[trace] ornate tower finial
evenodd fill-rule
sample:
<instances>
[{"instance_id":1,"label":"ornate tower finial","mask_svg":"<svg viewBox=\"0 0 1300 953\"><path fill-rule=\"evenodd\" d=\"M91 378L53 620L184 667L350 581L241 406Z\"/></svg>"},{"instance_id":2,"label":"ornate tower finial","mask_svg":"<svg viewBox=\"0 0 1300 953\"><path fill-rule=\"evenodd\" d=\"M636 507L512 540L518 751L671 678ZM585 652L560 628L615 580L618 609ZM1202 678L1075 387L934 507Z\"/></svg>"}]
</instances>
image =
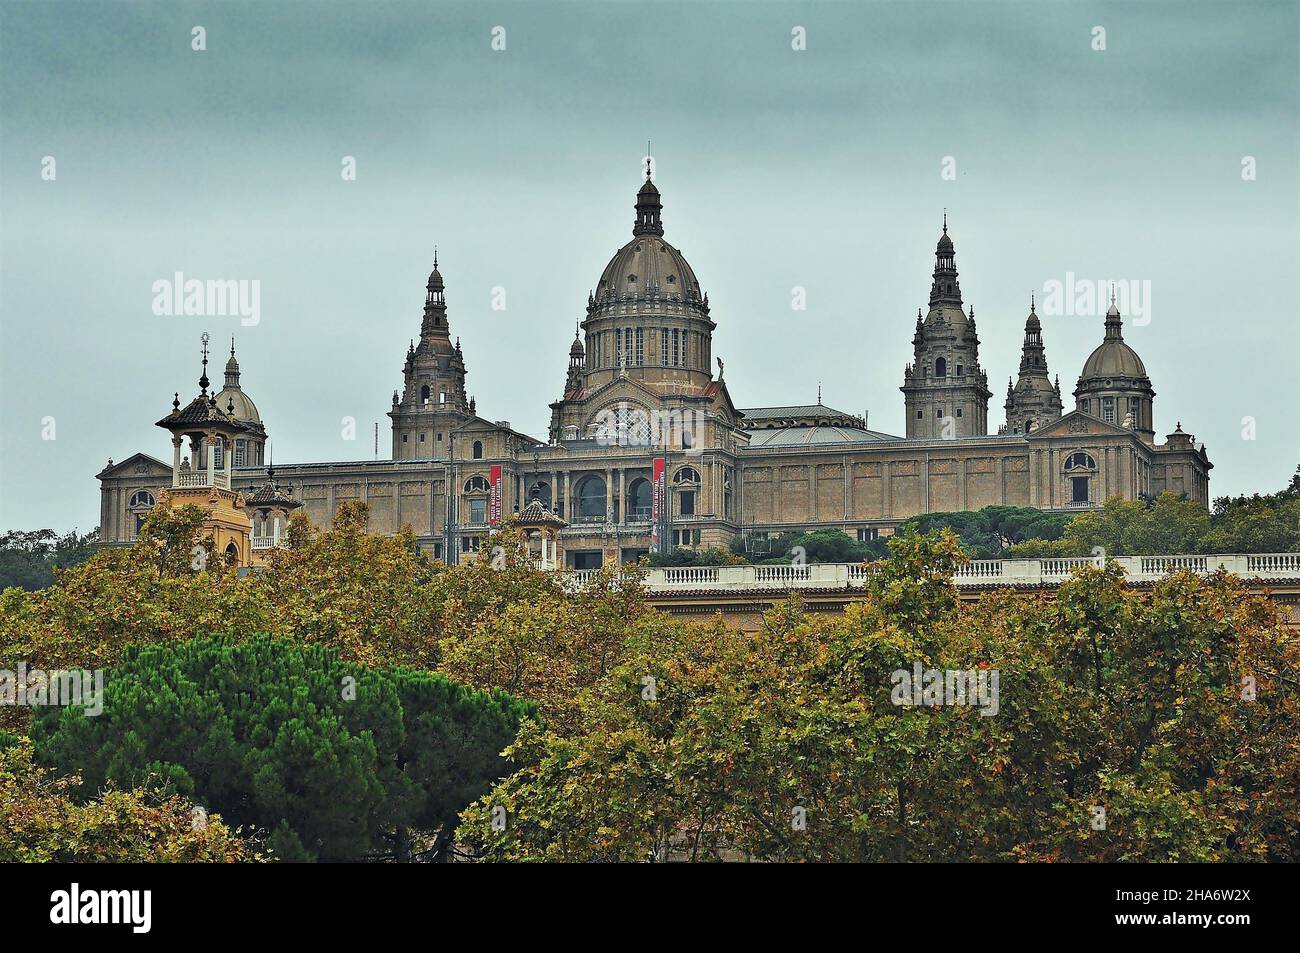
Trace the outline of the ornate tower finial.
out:
<instances>
[{"instance_id":1,"label":"ornate tower finial","mask_svg":"<svg viewBox=\"0 0 1300 953\"><path fill-rule=\"evenodd\" d=\"M647 181L650 181L652 177L652 158L651 141L648 137L647 142L647 152L645 161L646 165L646 169L645 176Z\"/></svg>"},{"instance_id":2,"label":"ornate tower finial","mask_svg":"<svg viewBox=\"0 0 1300 953\"><path fill-rule=\"evenodd\" d=\"M948 224L947 222L946 207L943 210L943 233L947 235Z\"/></svg>"},{"instance_id":3,"label":"ornate tower finial","mask_svg":"<svg viewBox=\"0 0 1300 953\"><path fill-rule=\"evenodd\" d=\"M1034 292L1035 291L1031 290L1031 314L1035 312L1035 297Z\"/></svg>"},{"instance_id":4,"label":"ornate tower finial","mask_svg":"<svg viewBox=\"0 0 1300 953\"><path fill-rule=\"evenodd\" d=\"M201 346L202 358L202 373L199 381L201 388L201 395L205 395L209 384L209 380L207 374L209 334L205 331L201 336L202 348Z\"/></svg>"}]
</instances>

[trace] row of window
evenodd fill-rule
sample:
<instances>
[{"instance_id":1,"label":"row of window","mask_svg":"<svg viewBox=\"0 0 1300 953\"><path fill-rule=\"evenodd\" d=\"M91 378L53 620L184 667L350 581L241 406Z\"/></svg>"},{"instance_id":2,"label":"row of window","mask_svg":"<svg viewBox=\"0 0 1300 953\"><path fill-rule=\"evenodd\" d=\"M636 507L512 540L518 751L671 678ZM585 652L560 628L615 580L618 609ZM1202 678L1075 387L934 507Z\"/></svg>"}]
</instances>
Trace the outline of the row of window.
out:
<instances>
[{"instance_id":1,"label":"row of window","mask_svg":"<svg viewBox=\"0 0 1300 953\"><path fill-rule=\"evenodd\" d=\"M1144 401L1142 398L1119 398L1108 396L1106 397L1080 400L1078 406L1080 411L1096 416L1109 423L1122 423L1120 412L1133 415L1135 424L1140 424L1145 419L1142 413Z\"/></svg>"},{"instance_id":2,"label":"row of window","mask_svg":"<svg viewBox=\"0 0 1300 953\"><path fill-rule=\"evenodd\" d=\"M605 367L605 347L607 335L613 334L613 366L646 366L645 328L617 328L610 332L598 332L590 335L590 345L587 355L587 365L590 370ZM658 366L683 367L691 363L691 356L693 352L695 366L704 366L707 349L706 334L680 329L659 328Z\"/></svg>"},{"instance_id":3,"label":"row of window","mask_svg":"<svg viewBox=\"0 0 1300 953\"><path fill-rule=\"evenodd\" d=\"M475 440L471 449L471 455L473 459L482 459L484 455L484 450L482 441ZM418 435L418 442L422 443L426 442L427 434L421 431ZM402 433L402 443L408 443L410 434ZM436 442L442 442L443 437L443 433L436 433Z\"/></svg>"}]
</instances>

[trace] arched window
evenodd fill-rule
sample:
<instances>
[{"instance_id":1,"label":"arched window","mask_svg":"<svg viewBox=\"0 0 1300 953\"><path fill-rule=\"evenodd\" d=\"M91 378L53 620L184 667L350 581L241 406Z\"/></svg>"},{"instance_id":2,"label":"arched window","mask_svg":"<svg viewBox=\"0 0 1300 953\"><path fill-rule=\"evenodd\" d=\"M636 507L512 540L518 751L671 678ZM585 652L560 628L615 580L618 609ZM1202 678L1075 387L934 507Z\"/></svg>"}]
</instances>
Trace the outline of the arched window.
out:
<instances>
[{"instance_id":1,"label":"arched window","mask_svg":"<svg viewBox=\"0 0 1300 953\"><path fill-rule=\"evenodd\" d=\"M1065 470L1078 469L1096 470L1097 466L1096 462L1088 453L1080 451L1072 454L1066 459Z\"/></svg>"},{"instance_id":2,"label":"arched window","mask_svg":"<svg viewBox=\"0 0 1300 953\"><path fill-rule=\"evenodd\" d=\"M477 475L472 477L464 484L464 493L486 493L490 491L490 486L487 480L481 475Z\"/></svg>"},{"instance_id":3,"label":"arched window","mask_svg":"<svg viewBox=\"0 0 1300 953\"><path fill-rule=\"evenodd\" d=\"M483 441L475 440L472 446L472 457L475 459L479 459L483 458Z\"/></svg>"},{"instance_id":4,"label":"arched window","mask_svg":"<svg viewBox=\"0 0 1300 953\"><path fill-rule=\"evenodd\" d=\"M227 559L234 563L238 558L238 549L235 543L232 541L226 547L225 551Z\"/></svg>"},{"instance_id":5,"label":"arched window","mask_svg":"<svg viewBox=\"0 0 1300 953\"><path fill-rule=\"evenodd\" d=\"M698 484L702 481L699 474L694 468L687 466L683 466L675 472L673 479L674 484L679 485L689 483L694 484Z\"/></svg>"},{"instance_id":6,"label":"arched window","mask_svg":"<svg viewBox=\"0 0 1300 953\"><path fill-rule=\"evenodd\" d=\"M944 357L938 357L935 362L935 374L936 378L942 378L946 376L947 365Z\"/></svg>"},{"instance_id":7,"label":"arched window","mask_svg":"<svg viewBox=\"0 0 1300 953\"><path fill-rule=\"evenodd\" d=\"M155 498L148 490L139 490L134 493L130 499L129 506L132 508L147 508L155 505Z\"/></svg>"},{"instance_id":8,"label":"arched window","mask_svg":"<svg viewBox=\"0 0 1300 953\"><path fill-rule=\"evenodd\" d=\"M629 485L627 490L628 496L626 505L627 515L630 520L639 521L650 520L652 510L652 488L649 480L642 478L637 478Z\"/></svg>"},{"instance_id":9,"label":"arched window","mask_svg":"<svg viewBox=\"0 0 1300 953\"><path fill-rule=\"evenodd\" d=\"M577 487L578 505L578 517L582 519L591 519L604 518L606 514L607 494L605 481L599 475L589 475L581 480Z\"/></svg>"}]
</instances>

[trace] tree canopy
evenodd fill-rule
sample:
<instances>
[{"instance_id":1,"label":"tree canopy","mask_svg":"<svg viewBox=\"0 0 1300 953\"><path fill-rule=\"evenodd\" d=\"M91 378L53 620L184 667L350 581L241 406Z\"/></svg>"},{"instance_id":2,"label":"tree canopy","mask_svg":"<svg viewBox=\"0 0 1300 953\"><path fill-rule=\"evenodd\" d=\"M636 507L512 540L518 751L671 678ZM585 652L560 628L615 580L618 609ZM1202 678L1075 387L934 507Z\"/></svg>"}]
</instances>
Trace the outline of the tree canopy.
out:
<instances>
[{"instance_id":1,"label":"tree canopy","mask_svg":"<svg viewBox=\"0 0 1300 953\"><path fill-rule=\"evenodd\" d=\"M43 708L32 725L37 755L45 763L82 776L81 795L92 795L108 782L123 788L156 788L193 799L239 824L270 831L269 845L280 858L294 860L409 859L417 852L437 858L450 842L458 812L508 770L499 753L514 739L521 721L536 710L502 692L481 694L436 674L344 663L329 648L258 636L240 641L212 636L174 644L128 648L115 667L104 694L102 715L90 718L76 708Z\"/></svg>"}]
</instances>

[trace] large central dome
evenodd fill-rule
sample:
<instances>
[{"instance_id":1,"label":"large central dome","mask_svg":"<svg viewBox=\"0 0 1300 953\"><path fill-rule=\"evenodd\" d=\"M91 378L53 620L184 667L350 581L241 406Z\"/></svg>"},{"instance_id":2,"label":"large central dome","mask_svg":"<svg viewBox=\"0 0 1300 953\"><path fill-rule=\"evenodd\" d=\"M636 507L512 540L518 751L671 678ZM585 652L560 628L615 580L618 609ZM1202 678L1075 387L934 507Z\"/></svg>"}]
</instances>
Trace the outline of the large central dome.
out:
<instances>
[{"instance_id":1,"label":"large central dome","mask_svg":"<svg viewBox=\"0 0 1300 953\"><path fill-rule=\"evenodd\" d=\"M603 271L595 292L597 302L603 301L608 295L641 297L656 294L664 296L698 300L702 296L699 284L693 271L680 252L661 237L650 234L635 237L615 253Z\"/></svg>"},{"instance_id":2,"label":"large central dome","mask_svg":"<svg viewBox=\"0 0 1300 953\"><path fill-rule=\"evenodd\" d=\"M648 178L638 190L632 240L618 250L604 269L594 293L595 304L653 297L698 303L702 298L702 292L695 274L678 249L663 239L662 203L658 189Z\"/></svg>"}]
</instances>

